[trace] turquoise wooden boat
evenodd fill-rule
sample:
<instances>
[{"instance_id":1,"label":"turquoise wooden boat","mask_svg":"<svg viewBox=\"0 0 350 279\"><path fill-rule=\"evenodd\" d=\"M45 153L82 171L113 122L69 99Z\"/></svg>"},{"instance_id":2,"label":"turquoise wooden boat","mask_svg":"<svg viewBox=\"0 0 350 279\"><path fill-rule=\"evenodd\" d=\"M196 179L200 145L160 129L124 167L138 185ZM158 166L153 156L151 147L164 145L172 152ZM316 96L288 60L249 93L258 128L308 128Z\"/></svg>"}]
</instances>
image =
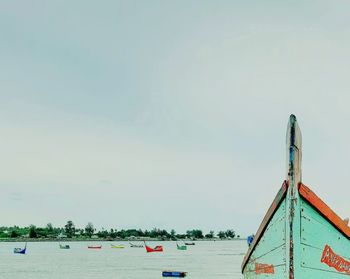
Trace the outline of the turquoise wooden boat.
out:
<instances>
[{"instance_id":1,"label":"turquoise wooden boat","mask_svg":"<svg viewBox=\"0 0 350 279\"><path fill-rule=\"evenodd\" d=\"M350 229L347 222L343 220L307 186L301 182L301 134L295 116L291 114L287 130L287 151L288 157L287 176L266 214L244 258L242 265L242 272L245 279L258 278L299 279L339 279L350 275Z\"/></svg>"},{"instance_id":2,"label":"turquoise wooden boat","mask_svg":"<svg viewBox=\"0 0 350 279\"><path fill-rule=\"evenodd\" d=\"M177 243L176 243L178 251L179 250L187 250L187 246L185 245L180 245Z\"/></svg>"}]
</instances>

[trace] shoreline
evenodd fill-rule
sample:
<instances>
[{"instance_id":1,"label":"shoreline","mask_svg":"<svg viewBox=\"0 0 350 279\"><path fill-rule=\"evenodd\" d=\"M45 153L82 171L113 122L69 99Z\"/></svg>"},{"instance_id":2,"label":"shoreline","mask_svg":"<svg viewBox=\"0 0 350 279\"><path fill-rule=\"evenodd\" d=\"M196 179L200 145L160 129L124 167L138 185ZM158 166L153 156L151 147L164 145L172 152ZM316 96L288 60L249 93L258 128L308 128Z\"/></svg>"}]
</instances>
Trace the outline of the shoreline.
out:
<instances>
[{"instance_id":1,"label":"shoreline","mask_svg":"<svg viewBox=\"0 0 350 279\"><path fill-rule=\"evenodd\" d=\"M11 239L0 239L0 242L102 242L100 241L109 242L117 241L120 242L145 242L143 241L152 242L158 241L187 242L196 242L209 241L213 242L220 241L246 241L246 238L224 239L198 239L194 240L188 239L179 239L175 240L167 239L117 239L119 238L113 239L107 239L101 238L97 239L85 238L78 239L72 238L61 239L53 238L38 239L34 238L27 238L13 239L9 238Z\"/></svg>"}]
</instances>

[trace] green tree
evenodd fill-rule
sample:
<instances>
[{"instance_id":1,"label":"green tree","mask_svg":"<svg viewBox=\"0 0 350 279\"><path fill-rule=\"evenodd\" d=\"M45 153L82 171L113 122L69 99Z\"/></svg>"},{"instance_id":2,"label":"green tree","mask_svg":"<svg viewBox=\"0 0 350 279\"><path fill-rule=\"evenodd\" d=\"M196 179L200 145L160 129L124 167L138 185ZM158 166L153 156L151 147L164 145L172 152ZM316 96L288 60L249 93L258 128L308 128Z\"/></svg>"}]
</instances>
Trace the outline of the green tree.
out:
<instances>
[{"instance_id":1,"label":"green tree","mask_svg":"<svg viewBox=\"0 0 350 279\"><path fill-rule=\"evenodd\" d=\"M91 237L95 231L95 229L92 223L90 222L89 221L85 228L85 232L87 236L88 235L91 239Z\"/></svg>"},{"instance_id":2,"label":"green tree","mask_svg":"<svg viewBox=\"0 0 350 279\"><path fill-rule=\"evenodd\" d=\"M53 233L54 229L52 223L48 223L46 227L47 232L51 234Z\"/></svg>"},{"instance_id":3,"label":"green tree","mask_svg":"<svg viewBox=\"0 0 350 279\"><path fill-rule=\"evenodd\" d=\"M103 238L107 238L108 236L108 231L106 229L102 228L102 230L97 232L98 237Z\"/></svg>"},{"instance_id":4,"label":"green tree","mask_svg":"<svg viewBox=\"0 0 350 279\"><path fill-rule=\"evenodd\" d=\"M33 225L31 225L29 229L29 237L32 238L37 238L38 235L37 234L36 227Z\"/></svg>"},{"instance_id":5,"label":"green tree","mask_svg":"<svg viewBox=\"0 0 350 279\"><path fill-rule=\"evenodd\" d=\"M159 234L158 233L159 230L157 228L153 228L150 232L149 235L151 238L155 238L158 237Z\"/></svg>"},{"instance_id":6,"label":"green tree","mask_svg":"<svg viewBox=\"0 0 350 279\"><path fill-rule=\"evenodd\" d=\"M65 226L65 232L67 236L67 237L72 238L74 236L75 232L75 226L73 222L72 221L68 221L66 225Z\"/></svg>"},{"instance_id":7,"label":"green tree","mask_svg":"<svg viewBox=\"0 0 350 279\"><path fill-rule=\"evenodd\" d=\"M184 239L188 236L185 234L176 234L176 238L180 239Z\"/></svg>"},{"instance_id":8,"label":"green tree","mask_svg":"<svg viewBox=\"0 0 350 279\"><path fill-rule=\"evenodd\" d=\"M16 232L18 231L12 230L10 236L12 238L16 238L20 235Z\"/></svg>"},{"instance_id":9,"label":"green tree","mask_svg":"<svg viewBox=\"0 0 350 279\"><path fill-rule=\"evenodd\" d=\"M186 231L187 237L194 239L202 238L204 237L203 234L202 230L196 229L192 229L194 230L188 230L187 233Z\"/></svg>"},{"instance_id":10,"label":"green tree","mask_svg":"<svg viewBox=\"0 0 350 279\"><path fill-rule=\"evenodd\" d=\"M109 237L114 238L118 237L117 236L117 230L115 230L112 228L111 230L110 228Z\"/></svg>"},{"instance_id":11,"label":"green tree","mask_svg":"<svg viewBox=\"0 0 350 279\"><path fill-rule=\"evenodd\" d=\"M210 231L209 233L205 235L205 238L209 238L210 239L214 238L214 231Z\"/></svg>"},{"instance_id":12,"label":"green tree","mask_svg":"<svg viewBox=\"0 0 350 279\"><path fill-rule=\"evenodd\" d=\"M217 235L220 239L225 238L226 238L226 233L223 231L219 231Z\"/></svg>"},{"instance_id":13,"label":"green tree","mask_svg":"<svg viewBox=\"0 0 350 279\"><path fill-rule=\"evenodd\" d=\"M231 230L227 230L225 233L226 237L229 238L234 238L235 236L236 235L234 230L230 229Z\"/></svg>"}]
</instances>

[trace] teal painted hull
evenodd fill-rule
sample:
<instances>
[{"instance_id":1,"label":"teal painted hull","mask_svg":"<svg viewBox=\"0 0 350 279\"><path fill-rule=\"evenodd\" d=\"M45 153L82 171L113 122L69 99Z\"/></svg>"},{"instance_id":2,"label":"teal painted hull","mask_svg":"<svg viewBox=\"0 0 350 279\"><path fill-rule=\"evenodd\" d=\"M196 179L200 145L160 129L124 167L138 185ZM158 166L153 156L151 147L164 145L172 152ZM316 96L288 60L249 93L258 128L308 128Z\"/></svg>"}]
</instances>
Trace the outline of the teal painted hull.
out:
<instances>
[{"instance_id":1,"label":"teal painted hull","mask_svg":"<svg viewBox=\"0 0 350 279\"><path fill-rule=\"evenodd\" d=\"M242 263L242 272L245 279L262 278L291 279L339 279L350 275L350 227L307 187L301 183L301 134L296 123L296 118L291 116L287 132L288 168L288 176L266 214Z\"/></svg>"},{"instance_id":2,"label":"teal painted hull","mask_svg":"<svg viewBox=\"0 0 350 279\"><path fill-rule=\"evenodd\" d=\"M286 203L284 199L269 224L264 234L255 248L243 272L245 278L249 279L253 278L257 278L257 275L273 274L277 278L286 278L286 250L287 245L285 240L286 228L285 211L286 213Z\"/></svg>"},{"instance_id":3,"label":"teal painted hull","mask_svg":"<svg viewBox=\"0 0 350 279\"><path fill-rule=\"evenodd\" d=\"M311 205L306 201L301 198L300 227L300 256L299 265L297 271L300 276L299 278L325 278L329 279L344 278L344 276L350 276L350 242L348 237L342 233L324 217Z\"/></svg>"},{"instance_id":4,"label":"teal painted hull","mask_svg":"<svg viewBox=\"0 0 350 279\"><path fill-rule=\"evenodd\" d=\"M245 279L262 278L267 278L290 279L290 270L289 261L293 259L293 279L331 279L344 278L344 276L350 276L350 242L348 237L336 227L311 204L300 196L295 204L299 204L293 214L298 215L298 223L294 223L293 234L293 255L291 255L288 231L289 222L288 220L291 213L287 211L288 195L281 202L268 223L264 232L257 243L249 258L246 262L242 271Z\"/></svg>"},{"instance_id":5,"label":"teal painted hull","mask_svg":"<svg viewBox=\"0 0 350 279\"><path fill-rule=\"evenodd\" d=\"M187 250L187 246L184 245L184 246L177 245L177 249L180 250Z\"/></svg>"}]
</instances>

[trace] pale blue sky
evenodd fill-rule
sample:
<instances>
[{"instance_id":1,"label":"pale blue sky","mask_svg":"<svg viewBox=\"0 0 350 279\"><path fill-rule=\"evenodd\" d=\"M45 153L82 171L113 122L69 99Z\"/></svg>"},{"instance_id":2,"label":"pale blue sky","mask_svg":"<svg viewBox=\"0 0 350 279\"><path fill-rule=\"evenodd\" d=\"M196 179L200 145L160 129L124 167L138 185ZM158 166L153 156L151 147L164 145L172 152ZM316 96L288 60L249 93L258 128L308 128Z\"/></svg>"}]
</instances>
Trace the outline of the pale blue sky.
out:
<instances>
[{"instance_id":1,"label":"pale blue sky","mask_svg":"<svg viewBox=\"0 0 350 279\"><path fill-rule=\"evenodd\" d=\"M303 180L342 216L350 215L347 196L350 192L347 182L350 134L348 127L350 116L349 107L350 32L349 1L87 1L0 1L0 113L1 135L0 216L1 224L44 225L48 222L60 227L70 218L80 227L91 221L98 227L173 228L180 232L192 227L207 230L232 228L244 235L255 231L285 176L285 132L289 113L297 114L303 135L304 145Z\"/></svg>"}]
</instances>

